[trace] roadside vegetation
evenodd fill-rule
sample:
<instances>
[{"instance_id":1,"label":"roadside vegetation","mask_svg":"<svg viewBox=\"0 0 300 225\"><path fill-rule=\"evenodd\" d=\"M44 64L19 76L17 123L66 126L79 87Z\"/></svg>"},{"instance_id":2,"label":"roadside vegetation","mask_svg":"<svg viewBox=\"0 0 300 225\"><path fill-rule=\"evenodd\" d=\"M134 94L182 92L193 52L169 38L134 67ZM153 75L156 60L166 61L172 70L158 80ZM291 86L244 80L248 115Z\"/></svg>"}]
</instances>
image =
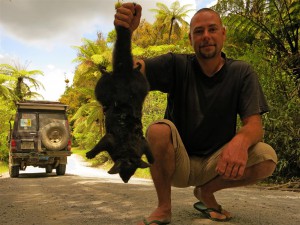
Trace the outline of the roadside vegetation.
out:
<instances>
[{"instance_id":1,"label":"roadside vegetation","mask_svg":"<svg viewBox=\"0 0 300 225\"><path fill-rule=\"evenodd\" d=\"M8 171L8 166L6 162L2 161L0 161L0 176L4 173Z\"/></svg>"},{"instance_id":2,"label":"roadside vegetation","mask_svg":"<svg viewBox=\"0 0 300 225\"><path fill-rule=\"evenodd\" d=\"M227 39L224 50L228 58L243 59L251 64L259 76L260 81L270 107L270 112L263 116L265 131L264 141L273 146L279 156L279 161L276 171L269 181L276 183L299 180L300 176L300 57L299 46L300 2L296 0L220 0L213 8L220 12L227 30ZM106 38L99 31L97 40L90 40L84 39L81 46L74 46L78 53L74 60L77 64L72 85L66 87L65 93L61 97L60 101L70 106L68 114L72 127L74 152L84 157L86 151L92 148L105 133L104 124L104 116L100 107L94 96L94 87L101 74L98 69L99 65L111 70L111 60L112 48L115 38L115 32L113 29ZM157 3L157 8L152 10L156 19L152 25L144 20L132 36L134 57L143 59L169 52L186 53L192 53L189 43L188 36L189 28L187 14L192 8L188 5L181 6L178 2L173 2L169 7L161 3ZM9 67L0 65L0 111L1 115L0 122L0 160L6 162L8 158L8 149L5 141L9 130L9 119L14 113L14 102L18 99L29 99L35 96L25 95L29 91L25 87L17 90L18 75L13 75ZM151 92L145 102L143 112L144 130L151 121L163 117L166 103L166 95L159 92ZM90 162L96 166L102 165L110 169L111 162L109 156L104 152ZM149 178L149 170L143 170L136 173L145 173Z\"/></svg>"}]
</instances>

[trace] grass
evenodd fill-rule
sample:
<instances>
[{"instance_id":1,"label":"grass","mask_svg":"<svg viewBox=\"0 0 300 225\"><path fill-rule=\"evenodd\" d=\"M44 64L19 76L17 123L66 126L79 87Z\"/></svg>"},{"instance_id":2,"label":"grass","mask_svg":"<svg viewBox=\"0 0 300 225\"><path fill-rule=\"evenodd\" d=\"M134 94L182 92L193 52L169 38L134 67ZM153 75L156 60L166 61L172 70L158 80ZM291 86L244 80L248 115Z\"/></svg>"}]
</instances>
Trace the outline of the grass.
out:
<instances>
[{"instance_id":1,"label":"grass","mask_svg":"<svg viewBox=\"0 0 300 225\"><path fill-rule=\"evenodd\" d=\"M82 150L76 147L72 147L72 151L71 149L72 153L82 156L84 159L85 157L85 153L86 155L87 150Z\"/></svg>"},{"instance_id":2,"label":"grass","mask_svg":"<svg viewBox=\"0 0 300 225\"><path fill-rule=\"evenodd\" d=\"M103 169L107 171L108 170L113 166L113 162L110 160L104 163L101 160L102 158L98 156L97 158L97 156L93 159L87 159L85 156L85 155L88 150L83 150L76 147L73 147L72 149L72 153L75 154L79 155L85 160L89 162L90 162L93 167L97 167ZM145 168L147 169L137 169L133 177L140 178L150 179L151 177L149 168ZM146 161L144 158L142 159Z\"/></svg>"},{"instance_id":3,"label":"grass","mask_svg":"<svg viewBox=\"0 0 300 225\"><path fill-rule=\"evenodd\" d=\"M87 159L85 155L87 154L85 153L89 151L87 150L83 150L77 147L72 147L72 153L80 156L86 161L90 162L91 164L91 166L96 167L102 167L102 163L100 163L98 159L97 158L97 157L93 159Z\"/></svg>"},{"instance_id":4,"label":"grass","mask_svg":"<svg viewBox=\"0 0 300 225\"><path fill-rule=\"evenodd\" d=\"M0 174L8 172L8 164L2 161L0 161Z\"/></svg>"},{"instance_id":5,"label":"grass","mask_svg":"<svg viewBox=\"0 0 300 225\"><path fill-rule=\"evenodd\" d=\"M148 168L144 168L146 169L137 169L137 170L134 175L134 177L140 178L151 179L150 169Z\"/></svg>"}]
</instances>

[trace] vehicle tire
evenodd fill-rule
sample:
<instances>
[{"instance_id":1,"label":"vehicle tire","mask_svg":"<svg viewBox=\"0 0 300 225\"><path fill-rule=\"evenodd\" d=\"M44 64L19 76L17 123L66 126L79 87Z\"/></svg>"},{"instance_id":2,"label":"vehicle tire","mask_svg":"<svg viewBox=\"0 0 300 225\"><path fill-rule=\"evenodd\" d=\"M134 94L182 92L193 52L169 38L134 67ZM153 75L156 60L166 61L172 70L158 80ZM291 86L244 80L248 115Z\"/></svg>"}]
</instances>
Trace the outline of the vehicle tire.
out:
<instances>
[{"instance_id":1,"label":"vehicle tire","mask_svg":"<svg viewBox=\"0 0 300 225\"><path fill-rule=\"evenodd\" d=\"M53 169L51 165L47 165L45 169L46 171L46 173L52 173L52 169Z\"/></svg>"},{"instance_id":2,"label":"vehicle tire","mask_svg":"<svg viewBox=\"0 0 300 225\"><path fill-rule=\"evenodd\" d=\"M64 175L66 170L66 164L59 164L57 168L56 169L56 174L59 175Z\"/></svg>"},{"instance_id":3,"label":"vehicle tire","mask_svg":"<svg viewBox=\"0 0 300 225\"><path fill-rule=\"evenodd\" d=\"M66 127L61 123L57 122L53 122L53 123L48 124L42 128L41 133L41 140L43 144L48 150L52 150L55 151L64 149L67 146L69 138L69 134Z\"/></svg>"},{"instance_id":4,"label":"vehicle tire","mask_svg":"<svg viewBox=\"0 0 300 225\"><path fill-rule=\"evenodd\" d=\"M19 169L20 171L19 166L9 166L9 173L11 178L14 178L19 177Z\"/></svg>"}]
</instances>

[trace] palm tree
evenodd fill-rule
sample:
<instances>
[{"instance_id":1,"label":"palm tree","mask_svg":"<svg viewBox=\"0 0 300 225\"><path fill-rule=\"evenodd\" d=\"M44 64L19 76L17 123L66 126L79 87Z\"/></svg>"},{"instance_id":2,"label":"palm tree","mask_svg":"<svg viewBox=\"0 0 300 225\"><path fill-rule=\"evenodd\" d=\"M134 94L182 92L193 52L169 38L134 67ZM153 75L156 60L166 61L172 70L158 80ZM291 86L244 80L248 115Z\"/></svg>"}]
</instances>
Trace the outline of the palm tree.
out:
<instances>
[{"instance_id":1,"label":"palm tree","mask_svg":"<svg viewBox=\"0 0 300 225\"><path fill-rule=\"evenodd\" d=\"M173 29L177 31L177 34L180 33L180 25L183 26L188 26L188 23L183 18L187 17L189 12L193 11L193 9L188 9L186 8L193 6L190 4L188 4L181 7L179 1L176 1L171 4L170 9L164 4L158 2L156 5L158 9L150 9L150 11L157 13L156 17L157 21L161 26L160 30L161 30L163 33L165 28L169 27L168 40L170 44L171 36Z\"/></svg>"},{"instance_id":2,"label":"palm tree","mask_svg":"<svg viewBox=\"0 0 300 225\"><path fill-rule=\"evenodd\" d=\"M80 77L85 80L87 79L87 76L92 75L97 72L99 71L98 68L100 66L105 68L109 66L111 59L111 51L108 47L101 33L98 33L98 38L96 42L87 39L83 39L83 45L81 46L74 46L72 47L78 51L77 57L72 61L80 64L78 65L77 69L77 73L79 74L79 77L74 77L74 82L76 85L76 83ZM82 84L82 80L78 82Z\"/></svg>"},{"instance_id":3,"label":"palm tree","mask_svg":"<svg viewBox=\"0 0 300 225\"><path fill-rule=\"evenodd\" d=\"M107 46L106 42L101 33L98 33L98 38L95 42L87 39L83 39L83 46L73 46L78 52L77 57L73 61L78 63L78 65L75 72L72 89L76 89L76 91L81 97L80 105L75 109L76 111L72 119L75 124L74 135L76 136L85 137L81 140L77 140L80 145L88 147L96 143L95 141L98 137L103 135L104 124L103 120L104 116L99 104L96 100L94 94L94 89L97 81L101 75L98 67L107 68L109 71L111 67L111 49ZM100 131L100 134L96 131Z\"/></svg>"},{"instance_id":4,"label":"palm tree","mask_svg":"<svg viewBox=\"0 0 300 225\"><path fill-rule=\"evenodd\" d=\"M13 66L8 64L0 64L1 77L7 76L8 84L8 90L12 90L13 93L17 100L22 101L35 97L42 96L36 92L31 91L32 88L35 88L36 90L40 88L44 88L43 84L39 81L32 77L38 75L43 75L43 72L39 70L33 70L29 71L22 67L17 65ZM2 90L4 90L3 87Z\"/></svg>"},{"instance_id":5,"label":"palm tree","mask_svg":"<svg viewBox=\"0 0 300 225\"><path fill-rule=\"evenodd\" d=\"M9 86L9 82L17 80L15 78L2 73L2 71L0 71L0 96L2 96L5 100L9 99L13 99L14 97L13 91Z\"/></svg>"},{"instance_id":6,"label":"palm tree","mask_svg":"<svg viewBox=\"0 0 300 225\"><path fill-rule=\"evenodd\" d=\"M299 86L300 80L300 50L299 46L300 36L299 27L300 21L299 17L300 13L300 0L257 0L249 2L245 5L239 3L242 1L231 1L230 4L225 0L219 0L217 5L214 8L224 16L224 23L227 24L228 29L233 31L234 36L251 44L256 41L261 43L265 46L269 56L269 60L275 61L274 65L279 67L284 70L295 79L298 87L298 95L300 98L300 90Z\"/></svg>"}]
</instances>

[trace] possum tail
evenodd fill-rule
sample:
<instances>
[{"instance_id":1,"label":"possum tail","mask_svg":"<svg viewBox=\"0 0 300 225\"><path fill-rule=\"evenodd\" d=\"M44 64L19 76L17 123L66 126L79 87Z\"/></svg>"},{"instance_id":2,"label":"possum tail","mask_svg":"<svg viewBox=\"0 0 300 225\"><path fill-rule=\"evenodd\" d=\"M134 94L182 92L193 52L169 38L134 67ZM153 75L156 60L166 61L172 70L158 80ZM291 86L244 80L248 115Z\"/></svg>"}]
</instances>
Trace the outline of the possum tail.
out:
<instances>
[{"instance_id":1,"label":"possum tail","mask_svg":"<svg viewBox=\"0 0 300 225\"><path fill-rule=\"evenodd\" d=\"M123 76L128 74L130 76L133 70L133 58L131 52L131 35L129 29L126 28L121 26L117 26L115 27L117 39L116 40L114 47L113 54L113 70L114 74Z\"/></svg>"}]
</instances>

